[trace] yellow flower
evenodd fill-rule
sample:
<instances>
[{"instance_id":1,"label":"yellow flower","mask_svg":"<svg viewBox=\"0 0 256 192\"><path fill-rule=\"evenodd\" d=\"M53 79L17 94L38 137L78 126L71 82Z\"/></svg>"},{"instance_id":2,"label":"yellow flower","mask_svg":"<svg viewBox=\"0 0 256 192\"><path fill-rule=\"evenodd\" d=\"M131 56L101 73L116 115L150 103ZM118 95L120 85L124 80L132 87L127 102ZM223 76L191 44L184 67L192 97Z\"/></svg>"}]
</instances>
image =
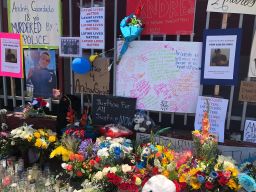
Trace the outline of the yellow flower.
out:
<instances>
[{"instance_id":1,"label":"yellow flower","mask_svg":"<svg viewBox=\"0 0 256 192\"><path fill-rule=\"evenodd\" d=\"M45 131L42 129L38 129L39 133L43 136L45 135Z\"/></svg>"},{"instance_id":2,"label":"yellow flower","mask_svg":"<svg viewBox=\"0 0 256 192\"><path fill-rule=\"evenodd\" d=\"M34 132L34 134L33 134L35 138L40 138L40 136L41 136L39 132Z\"/></svg>"},{"instance_id":3,"label":"yellow flower","mask_svg":"<svg viewBox=\"0 0 256 192\"><path fill-rule=\"evenodd\" d=\"M172 152L171 151L167 151L165 154L166 158L170 161L172 161L174 158L174 156Z\"/></svg>"},{"instance_id":4,"label":"yellow flower","mask_svg":"<svg viewBox=\"0 0 256 192\"><path fill-rule=\"evenodd\" d=\"M200 189L201 185L199 182L198 183L196 178L193 179L192 178L190 184L192 188L196 190Z\"/></svg>"},{"instance_id":5,"label":"yellow flower","mask_svg":"<svg viewBox=\"0 0 256 192\"><path fill-rule=\"evenodd\" d=\"M41 139L36 139L35 146L39 148L42 146L42 142Z\"/></svg>"},{"instance_id":6,"label":"yellow flower","mask_svg":"<svg viewBox=\"0 0 256 192\"><path fill-rule=\"evenodd\" d=\"M186 182L186 174L184 172L179 178L179 182L184 182L182 183Z\"/></svg>"},{"instance_id":7,"label":"yellow flower","mask_svg":"<svg viewBox=\"0 0 256 192\"><path fill-rule=\"evenodd\" d=\"M144 169L140 169L140 173L143 174L145 173L145 170Z\"/></svg>"},{"instance_id":8,"label":"yellow flower","mask_svg":"<svg viewBox=\"0 0 256 192\"><path fill-rule=\"evenodd\" d=\"M26 138L28 142L31 142L32 138L32 136L29 136Z\"/></svg>"},{"instance_id":9,"label":"yellow flower","mask_svg":"<svg viewBox=\"0 0 256 192\"><path fill-rule=\"evenodd\" d=\"M170 173L169 172L168 170L164 170L162 173L162 175L163 175L168 178L169 178Z\"/></svg>"},{"instance_id":10,"label":"yellow flower","mask_svg":"<svg viewBox=\"0 0 256 192\"><path fill-rule=\"evenodd\" d=\"M46 149L48 147L46 142L42 142L41 148L42 147L44 149Z\"/></svg>"},{"instance_id":11,"label":"yellow flower","mask_svg":"<svg viewBox=\"0 0 256 192\"><path fill-rule=\"evenodd\" d=\"M69 157L72 152L72 151L67 150L66 148L61 145L61 146L58 147L51 152L50 157L51 158L55 157L56 156L60 156L58 155L62 156L62 160L64 161L68 161L69 159Z\"/></svg>"},{"instance_id":12,"label":"yellow flower","mask_svg":"<svg viewBox=\"0 0 256 192\"><path fill-rule=\"evenodd\" d=\"M140 178L138 177L136 177L135 181L135 185L139 186L139 184L140 186L142 182Z\"/></svg>"},{"instance_id":13,"label":"yellow flower","mask_svg":"<svg viewBox=\"0 0 256 192\"><path fill-rule=\"evenodd\" d=\"M54 135L49 136L49 140L48 138L49 142L51 142L52 143L56 141L56 136Z\"/></svg>"},{"instance_id":14,"label":"yellow flower","mask_svg":"<svg viewBox=\"0 0 256 192\"><path fill-rule=\"evenodd\" d=\"M227 184L229 188L235 190L236 191L241 187L232 179L230 179Z\"/></svg>"},{"instance_id":15,"label":"yellow flower","mask_svg":"<svg viewBox=\"0 0 256 192\"><path fill-rule=\"evenodd\" d=\"M199 130L196 130L192 131L192 134L200 134L200 131Z\"/></svg>"},{"instance_id":16,"label":"yellow flower","mask_svg":"<svg viewBox=\"0 0 256 192\"><path fill-rule=\"evenodd\" d=\"M158 151L158 152L162 153L162 152L164 148L164 146L158 145L156 145L156 147Z\"/></svg>"},{"instance_id":17,"label":"yellow flower","mask_svg":"<svg viewBox=\"0 0 256 192\"><path fill-rule=\"evenodd\" d=\"M163 158L162 161L163 166L166 166L168 163L168 159L167 158Z\"/></svg>"},{"instance_id":18,"label":"yellow flower","mask_svg":"<svg viewBox=\"0 0 256 192\"><path fill-rule=\"evenodd\" d=\"M192 168L189 172L188 174L192 176L194 176L199 170L196 168Z\"/></svg>"},{"instance_id":19,"label":"yellow flower","mask_svg":"<svg viewBox=\"0 0 256 192\"><path fill-rule=\"evenodd\" d=\"M239 172L238 171L235 167L228 167L227 166L226 171L230 171L231 172L233 177L237 177Z\"/></svg>"}]
</instances>

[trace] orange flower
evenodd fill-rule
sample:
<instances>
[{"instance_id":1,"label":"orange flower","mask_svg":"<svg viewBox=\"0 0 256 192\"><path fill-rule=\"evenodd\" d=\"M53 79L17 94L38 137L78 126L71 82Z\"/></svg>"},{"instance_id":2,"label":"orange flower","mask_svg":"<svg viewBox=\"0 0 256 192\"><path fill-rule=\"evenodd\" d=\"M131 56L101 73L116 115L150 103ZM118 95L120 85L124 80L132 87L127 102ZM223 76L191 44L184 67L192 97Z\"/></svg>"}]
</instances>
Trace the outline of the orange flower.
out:
<instances>
[{"instance_id":1,"label":"orange flower","mask_svg":"<svg viewBox=\"0 0 256 192\"><path fill-rule=\"evenodd\" d=\"M75 160L75 154L73 153L71 153L69 157L70 160L73 161Z\"/></svg>"},{"instance_id":2,"label":"orange flower","mask_svg":"<svg viewBox=\"0 0 256 192\"><path fill-rule=\"evenodd\" d=\"M80 162L83 162L84 160L84 156L80 154L75 154L75 159Z\"/></svg>"}]
</instances>

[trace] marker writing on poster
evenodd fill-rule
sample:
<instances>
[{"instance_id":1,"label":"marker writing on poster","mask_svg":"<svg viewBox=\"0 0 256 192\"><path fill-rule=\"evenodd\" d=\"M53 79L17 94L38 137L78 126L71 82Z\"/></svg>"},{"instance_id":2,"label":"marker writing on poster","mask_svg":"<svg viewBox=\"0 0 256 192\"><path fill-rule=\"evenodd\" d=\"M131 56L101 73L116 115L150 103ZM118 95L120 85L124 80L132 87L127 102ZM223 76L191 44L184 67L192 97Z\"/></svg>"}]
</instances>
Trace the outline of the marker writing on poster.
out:
<instances>
[{"instance_id":1,"label":"marker writing on poster","mask_svg":"<svg viewBox=\"0 0 256 192\"><path fill-rule=\"evenodd\" d=\"M215 9L222 9L223 11L227 11L229 10L229 6L234 4L246 7L253 7L255 4L256 0L214 0L212 4L211 2L212 7L213 5Z\"/></svg>"}]
</instances>

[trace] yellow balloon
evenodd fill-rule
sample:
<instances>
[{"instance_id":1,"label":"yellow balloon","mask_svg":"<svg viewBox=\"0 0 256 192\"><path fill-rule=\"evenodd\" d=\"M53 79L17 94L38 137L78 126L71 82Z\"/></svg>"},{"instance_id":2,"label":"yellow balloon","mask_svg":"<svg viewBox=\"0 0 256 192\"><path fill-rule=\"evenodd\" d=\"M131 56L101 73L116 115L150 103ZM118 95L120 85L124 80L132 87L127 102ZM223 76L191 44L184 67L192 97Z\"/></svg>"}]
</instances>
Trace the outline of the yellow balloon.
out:
<instances>
[{"instance_id":1,"label":"yellow balloon","mask_svg":"<svg viewBox=\"0 0 256 192\"><path fill-rule=\"evenodd\" d=\"M94 62L94 61L98 56L98 54L93 54L95 55L91 55L89 58L90 62Z\"/></svg>"}]
</instances>

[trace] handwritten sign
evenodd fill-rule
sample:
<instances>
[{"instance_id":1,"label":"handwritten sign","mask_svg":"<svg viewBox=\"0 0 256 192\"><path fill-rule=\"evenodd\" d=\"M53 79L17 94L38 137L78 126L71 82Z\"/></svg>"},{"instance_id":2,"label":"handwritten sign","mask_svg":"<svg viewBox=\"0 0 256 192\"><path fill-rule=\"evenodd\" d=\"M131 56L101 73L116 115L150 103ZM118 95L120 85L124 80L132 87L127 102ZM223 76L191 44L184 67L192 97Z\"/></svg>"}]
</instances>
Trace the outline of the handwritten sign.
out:
<instances>
[{"instance_id":1,"label":"handwritten sign","mask_svg":"<svg viewBox=\"0 0 256 192\"><path fill-rule=\"evenodd\" d=\"M242 147L232 146L218 145L218 149L220 153L221 154L225 156L230 156L238 163L240 163L249 158L254 157L256 156L256 152L255 147ZM159 136L158 137L154 137L155 142L160 143L166 146L170 144L171 148L177 151L182 151L190 149L192 150L193 146L193 142L191 140L187 140L174 138ZM144 143L149 142L151 138L150 134L141 133L137 133L136 136L136 142L139 143Z\"/></svg>"},{"instance_id":2,"label":"handwritten sign","mask_svg":"<svg viewBox=\"0 0 256 192\"><path fill-rule=\"evenodd\" d=\"M81 47L85 49L104 49L105 47L105 8L103 7L92 7L90 8L81 8L80 11L80 31L81 43Z\"/></svg>"},{"instance_id":3,"label":"handwritten sign","mask_svg":"<svg viewBox=\"0 0 256 192\"><path fill-rule=\"evenodd\" d=\"M215 98L211 97L207 97L199 96L197 105L195 121L194 125L196 130L201 130L202 126L203 113L208 110L207 109L207 100L209 104L209 113L210 129L210 133L218 135L219 142L224 142L224 130L226 114L228 104L228 100L226 99Z\"/></svg>"},{"instance_id":4,"label":"handwritten sign","mask_svg":"<svg viewBox=\"0 0 256 192\"><path fill-rule=\"evenodd\" d=\"M59 45L59 39L61 31L61 17L60 0L45 0L41 1L37 0L8 0L8 18L9 32L17 33L21 33L23 38L23 44L25 48L53 48L58 49Z\"/></svg>"},{"instance_id":5,"label":"handwritten sign","mask_svg":"<svg viewBox=\"0 0 256 192\"><path fill-rule=\"evenodd\" d=\"M110 74L108 70L109 63L109 59L107 58L97 58L93 63L93 70L92 70L88 73L84 75L76 74L74 74L75 86L75 93L81 93L94 94L105 95L109 94L109 90Z\"/></svg>"},{"instance_id":6,"label":"handwritten sign","mask_svg":"<svg viewBox=\"0 0 256 192\"><path fill-rule=\"evenodd\" d=\"M256 33L254 33L254 37L251 50L250 57L249 69L248 73L248 77L256 77Z\"/></svg>"},{"instance_id":7,"label":"handwritten sign","mask_svg":"<svg viewBox=\"0 0 256 192\"><path fill-rule=\"evenodd\" d=\"M241 83L239 95L239 101L250 102L256 102L256 82L250 81L241 81Z\"/></svg>"},{"instance_id":8,"label":"handwritten sign","mask_svg":"<svg viewBox=\"0 0 256 192\"><path fill-rule=\"evenodd\" d=\"M0 76L5 76L17 78L23 78L23 64L22 51L21 40L21 36L22 35L18 34L0 33Z\"/></svg>"},{"instance_id":9,"label":"handwritten sign","mask_svg":"<svg viewBox=\"0 0 256 192\"><path fill-rule=\"evenodd\" d=\"M159 111L191 113L195 113L197 98L199 94L200 84L200 76L201 56L202 44L198 42L148 41L133 41L117 66L117 75L116 92L118 96L137 98L137 108L139 109ZM118 41L118 49L120 49L122 45L122 41Z\"/></svg>"},{"instance_id":10,"label":"handwritten sign","mask_svg":"<svg viewBox=\"0 0 256 192\"><path fill-rule=\"evenodd\" d=\"M104 125L113 123L122 125L128 128L133 128L133 120L135 112L136 103L136 99L132 98L116 97L112 96L100 95L94 95L93 98L92 110L92 115L93 123L97 125Z\"/></svg>"},{"instance_id":11,"label":"handwritten sign","mask_svg":"<svg viewBox=\"0 0 256 192\"><path fill-rule=\"evenodd\" d=\"M256 143L256 121L248 120L247 119L245 123L244 132L243 141L252 142L252 143Z\"/></svg>"},{"instance_id":12,"label":"handwritten sign","mask_svg":"<svg viewBox=\"0 0 256 192\"><path fill-rule=\"evenodd\" d=\"M195 12L195 0L127 0L127 15L133 14L138 6L143 6L143 9L141 13L141 17L146 26L144 30L143 29L143 34L149 34L147 35L156 34L166 34L170 35L185 34L189 34L193 33L194 18Z\"/></svg>"},{"instance_id":13,"label":"handwritten sign","mask_svg":"<svg viewBox=\"0 0 256 192\"><path fill-rule=\"evenodd\" d=\"M232 13L247 14L249 14L256 15L256 1L254 0L208 0L208 2L207 11L212 12Z\"/></svg>"}]
</instances>

